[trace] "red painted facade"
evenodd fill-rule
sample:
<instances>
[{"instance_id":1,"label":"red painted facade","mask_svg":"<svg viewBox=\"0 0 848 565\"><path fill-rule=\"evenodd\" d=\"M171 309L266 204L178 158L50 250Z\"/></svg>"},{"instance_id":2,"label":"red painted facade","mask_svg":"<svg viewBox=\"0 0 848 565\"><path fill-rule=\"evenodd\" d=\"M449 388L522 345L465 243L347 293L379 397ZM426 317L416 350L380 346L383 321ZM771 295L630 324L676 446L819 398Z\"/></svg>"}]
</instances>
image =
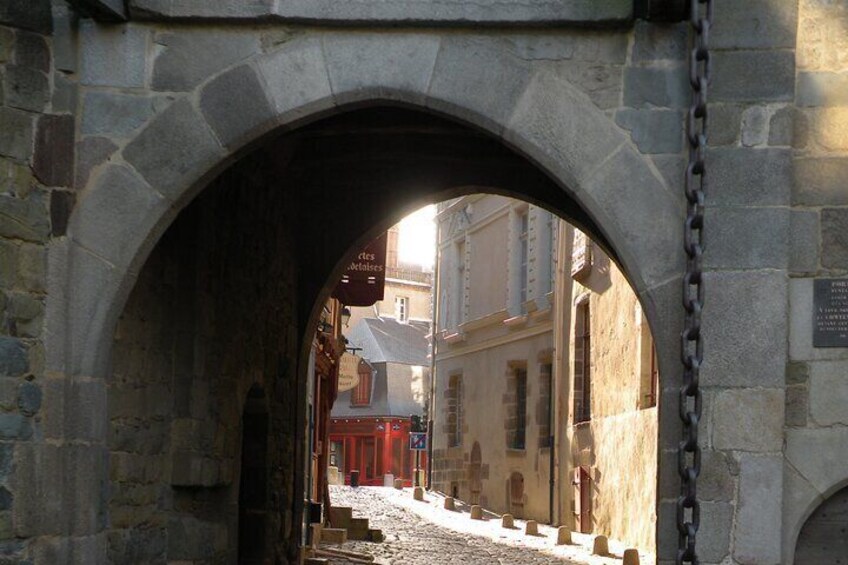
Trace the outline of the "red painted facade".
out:
<instances>
[{"instance_id":1,"label":"red painted facade","mask_svg":"<svg viewBox=\"0 0 848 565\"><path fill-rule=\"evenodd\" d=\"M330 422L330 465L338 466L340 473L344 473L345 484L350 484L350 470L359 470L360 474L359 484L365 486L383 486L385 475L389 473L404 480L404 486L411 486L415 464L415 452L409 449L410 418L369 418L332 418ZM418 469L426 469L426 451L420 451Z\"/></svg>"}]
</instances>

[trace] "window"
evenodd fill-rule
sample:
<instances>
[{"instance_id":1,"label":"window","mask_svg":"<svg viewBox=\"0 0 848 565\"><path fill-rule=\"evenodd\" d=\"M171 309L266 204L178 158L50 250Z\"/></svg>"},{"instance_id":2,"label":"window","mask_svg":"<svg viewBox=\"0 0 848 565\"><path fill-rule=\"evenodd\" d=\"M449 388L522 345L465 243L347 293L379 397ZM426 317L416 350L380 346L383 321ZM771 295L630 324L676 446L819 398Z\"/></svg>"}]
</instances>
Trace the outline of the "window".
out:
<instances>
[{"instance_id":1,"label":"window","mask_svg":"<svg viewBox=\"0 0 848 565\"><path fill-rule=\"evenodd\" d=\"M526 308L525 304L528 298L528 232L529 226L527 209L523 209L519 214L519 231L518 235L519 241L518 243L519 247L519 302L522 314L526 312Z\"/></svg>"},{"instance_id":2,"label":"window","mask_svg":"<svg viewBox=\"0 0 848 565\"><path fill-rule=\"evenodd\" d=\"M507 447L511 449L523 450L526 446L526 425L527 403L527 372L525 368L515 368L512 372L509 385L510 391L509 398L511 406L509 406L510 416L507 426Z\"/></svg>"},{"instance_id":3,"label":"window","mask_svg":"<svg viewBox=\"0 0 848 565\"><path fill-rule=\"evenodd\" d=\"M461 240L456 244L455 251L455 257L454 298L455 310L453 318L454 328L464 321L465 313L465 289L466 267L466 248L465 241Z\"/></svg>"},{"instance_id":4,"label":"window","mask_svg":"<svg viewBox=\"0 0 848 565\"><path fill-rule=\"evenodd\" d=\"M397 321L402 323L408 322L409 316L409 297L399 296L395 296L395 316Z\"/></svg>"},{"instance_id":5,"label":"window","mask_svg":"<svg viewBox=\"0 0 848 565\"><path fill-rule=\"evenodd\" d=\"M574 422L579 423L591 420L591 372L590 309L588 299L577 305L575 319L574 371Z\"/></svg>"},{"instance_id":6,"label":"window","mask_svg":"<svg viewBox=\"0 0 848 565\"><path fill-rule=\"evenodd\" d=\"M447 394L447 417L448 447L454 447L460 446L462 442L463 404L462 375L453 375L450 376Z\"/></svg>"},{"instance_id":7,"label":"window","mask_svg":"<svg viewBox=\"0 0 848 565\"><path fill-rule=\"evenodd\" d=\"M359 383L353 390L351 398L351 405L356 406L366 406L370 405L372 382L372 375L371 368L365 363L360 363L359 371L358 372L360 379Z\"/></svg>"}]
</instances>

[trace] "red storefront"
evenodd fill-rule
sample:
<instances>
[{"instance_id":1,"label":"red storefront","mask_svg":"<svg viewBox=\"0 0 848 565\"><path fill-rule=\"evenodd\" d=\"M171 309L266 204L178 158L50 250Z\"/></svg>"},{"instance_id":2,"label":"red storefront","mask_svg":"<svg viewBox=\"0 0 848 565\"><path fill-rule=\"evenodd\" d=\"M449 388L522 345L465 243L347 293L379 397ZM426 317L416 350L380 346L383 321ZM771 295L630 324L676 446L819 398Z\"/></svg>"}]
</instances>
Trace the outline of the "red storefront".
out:
<instances>
[{"instance_id":1,"label":"red storefront","mask_svg":"<svg viewBox=\"0 0 848 565\"><path fill-rule=\"evenodd\" d=\"M396 478L403 478L405 486L411 486L416 452L409 449L410 418L381 418L332 418L330 428L330 465L338 467L344 474L345 484L350 484L350 470L358 470L360 474L359 484L367 486L383 486L385 475L390 473ZM420 455L419 468L426 469L426 451L421 451Z\"/></svg>"}]
</instances>

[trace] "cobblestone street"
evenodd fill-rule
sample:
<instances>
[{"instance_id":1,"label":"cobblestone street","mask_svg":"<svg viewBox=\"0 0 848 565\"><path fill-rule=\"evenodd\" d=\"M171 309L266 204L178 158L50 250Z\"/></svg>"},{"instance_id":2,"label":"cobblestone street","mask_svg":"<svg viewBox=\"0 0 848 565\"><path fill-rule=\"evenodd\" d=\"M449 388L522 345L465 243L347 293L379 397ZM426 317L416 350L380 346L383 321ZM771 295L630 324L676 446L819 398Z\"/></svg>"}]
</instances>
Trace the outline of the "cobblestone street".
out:
<instances>
[{"instance_id":1,"label":"cobblestone street","mask_svg":"<svg viewBox=\"0 0 848 565\"><path fill-rule=\"evenodd\" d=\"M620 563L621 549L611 542L611 550L617 557L600 557L590 555L591 537L574 533L574 545L555 546L556 529L539 524L540 536L524 536L524 521L516 520L516 530L501 529L499 516L486 513L483 521L471 521L468 507L458 502L456 511L443 510L443 497L432 493L425 493L425 502L414 502L410 488L399 491L390 488L372 487L331 487L331 499L335 506L352 506L356 516L369 518L371 527L382 529L385 536L384 543L349 541L341 549L374 555L377 564L463 564L467 565L516 564L578 564L601 565ZM352 562L334 558L330 563L344 565ZM648 556L644 556L642 563L649 563Z\"/></svg>"}]
</instances>

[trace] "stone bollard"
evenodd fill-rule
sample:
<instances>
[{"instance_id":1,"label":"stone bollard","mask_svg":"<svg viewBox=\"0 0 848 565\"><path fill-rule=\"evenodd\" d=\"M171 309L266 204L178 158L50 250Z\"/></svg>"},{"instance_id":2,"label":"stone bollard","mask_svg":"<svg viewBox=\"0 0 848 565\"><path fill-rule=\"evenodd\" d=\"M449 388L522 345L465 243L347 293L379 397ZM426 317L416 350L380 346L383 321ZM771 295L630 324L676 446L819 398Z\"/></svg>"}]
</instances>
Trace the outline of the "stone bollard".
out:
<instances>
[{"instance_id":1,"label":"stone bollard","mask_svg":"<svg viewBox=\"0 0 848 565\"><path fill-rule=\"evenodd\" d=\"M444 509L453 511L454 509L455 511L455 501L453 497L446 497L444 500Z\"/></svg>"},{"instance_id":2,"label":"stone bollard","mask_svg":"<svg viewBox=\"0 0 848 565\"><path fill-rule=\"evenodd\" d=\"M403 479L397 478L398 479L394 479L394 488L398 490L402 490L403 488Z\"/></svg>"},{"instance_id":3,"label":"stone bollard","mask_svg":"<svg viewBox=\"0 0 848 565\"><path fill-rule=\"evenodd\" d=\"M482 520L483 516L482 511L482 507L478 505L473 505L471 508L470 517L474 520Z\"/></svg>"},{"instance_id":4,"label":"stone bollard","mask_svg":"<svg viewBox=\"0 0 848 565\"><path fill-rule=\"evenodd\" d=\"M571 530L566 526L562 526L558 528L557 537L557 545L561 545L572 544L572 539Z\"/></svg>"},{"instance_id":5,"label":"stone bollard","mask_svg":"<svg viewBox=\"0 0 848 565\"><path fill-rule=\"evenodd\" d=\"M623 565L640 565L639 552L635 549L631 548L625 550L623 556Z\"/></svg>"},{"instance_id":6,"label":"stone bollard","mask_svg":"<svg viewBox=\"0 0 848 565\"><path fill-rule=\"evenodd\" d=\"M601 535L599 535L594 538L593 544L593 548L592 552L594 555L605 556L609 554L608 537Z\"/></svg>"},{"instance_id":7,"label":"stone bollard","mask_svg":"<svg viewBox=\"0 0 848 565\"><path fill-rule=\"evenodd\" d=\"M532 535L534 536L539 535L538 525L536 521L532 520L527 520L525 527L525 535Z\"/></svg>"},{"instance_id":8,"label":"stone bollard","mask_svg":"<svg viewBox=\"0 0 848 565\"><path fill-rule=\"evenodd\" d=\"M414 500L421 501L425 500L424 499L424 491L423 487L417 486L418 487L414 487L413 494Z\"/></svg>"},{"instance_id":9,"label":"stone bollard","mask_svg":"<svg viewBox=\"0 0 848 565\"><path fill-rule=\"evenodd\" d=\"M502 519L502 528L513 529L514 527L514 519L512 515L507 513L508 514L503 514Z\"/></svg>"}]
</instances>

